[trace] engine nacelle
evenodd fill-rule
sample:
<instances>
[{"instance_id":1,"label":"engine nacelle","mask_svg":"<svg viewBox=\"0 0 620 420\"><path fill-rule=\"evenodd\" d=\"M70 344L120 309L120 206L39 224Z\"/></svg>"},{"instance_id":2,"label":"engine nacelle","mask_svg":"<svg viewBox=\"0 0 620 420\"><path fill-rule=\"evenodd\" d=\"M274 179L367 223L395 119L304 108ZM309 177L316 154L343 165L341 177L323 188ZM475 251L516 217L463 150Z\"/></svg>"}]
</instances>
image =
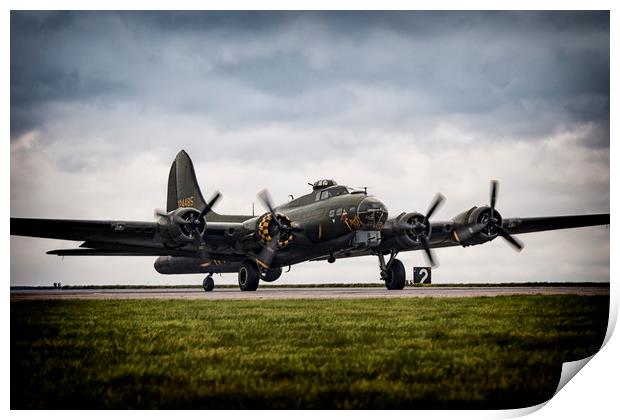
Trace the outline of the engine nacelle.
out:
<instances>
[{"instance_id":1,"label":"engine nacelle","mask_svg":"<svg viewBox=\"0 0 620 420\"><path fill-rule=\"evenodd\" d=\"M456 226L466 227L481 224L486 224L486 227L474 236L466 241L468 243L478 243L487 241L495 238L498 234L496 226L502 226L502 216L495 208L491 217L491 208L488 206L482 206L480 207L474 207L456 216L453 220ZM492 223L488 223L492 216Z\"/></svg>"},{"instance_id":2,"label":"engine nacelle","mask_svg":"<svg viewBox=\"0 0 620 420\"><path fill-rule=\"evenodd\" d=\"M176 247L185 245L194 241L194 236L198 231L203 235L205 228L204 220L200 221L199 229L195 231L195 226L190 224L186 225L177 222L177 220L194 221L200 216L200 212L193 208L179 208L165 216L160 216L157 221L157 225L158 231L167 246L172 247Z\"/></svg>"},{"instance_id":3,"label":"engine nacelle","mask_svg":"<svg viewBox=\"0 0 620 420\"><path fill-rule=\"evenodd\" d=\"M276 223L271 213L266 213L257 220L255 230L255 237L263 246L270 242L277 228ZM284 231L280 233L280 238L278 242L279 248L283 248L290 244L294 239L294 234L291 232ZM291 227L292 223L289 217L284 214L278 213L276 215L281 225L287 228Z\"/></svg>"},{"instance_id":4,"label":"engine nacelle","mask_svg":"<svg viewBox=\"0 0 620 420\"><path fill-rule=\"evenodd\" d=\"M386 239L392 237L401 248L409 248L421 245L421 238L425 237L426 239L430 238L431 230L431 226L425 216L416 212L402 213L395 218L387 221L383 229ZM414 224L418 228L411 228Z\"/></svg>"}]
</instances>

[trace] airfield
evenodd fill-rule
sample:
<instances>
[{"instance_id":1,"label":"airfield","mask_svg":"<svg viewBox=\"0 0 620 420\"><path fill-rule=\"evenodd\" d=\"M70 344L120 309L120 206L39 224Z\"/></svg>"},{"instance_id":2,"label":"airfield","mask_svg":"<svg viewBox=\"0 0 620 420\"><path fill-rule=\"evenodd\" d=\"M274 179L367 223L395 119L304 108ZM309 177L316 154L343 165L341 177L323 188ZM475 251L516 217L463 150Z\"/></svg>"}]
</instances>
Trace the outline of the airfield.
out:
<instances>
[{"instance_id":1,"label":"airfield","mask_svg":"<svg viewBox=\"0 0 620 420\"><path fill-rule=\"evenodd\" d=\"M400 290L389 290L378 287L323 287L319 288L307 287L271 287L259 289L255 292L242 292L235 288L220 288L208 293L198 288L171 288L137 289L126 288L112 289L105 288L45 289L11 290L11 301L69 299L177 299L200 300L241 300L328 299L417 298L448 298L487 297L521 295L574 295L597 296L609 294L609 288L604 286L563 286L488 286L468 287L464 286L428 287L411 287Z\"/></svg>"},{"instance_id":2,"label":"airfield","mask_svg":"<svg viewBox=\"0 0 620 420\"><path fill-rule=\"evenodd\" d=\"M562 362L587 358L599 349L605 335L609 310L609 284L574 285L448 286L413 286L397 292L378 287L264 287L253 293L222 286L206 293L200 287L140 288L11 288L11 409L153 409L158 408L191 409L310 409L494 409L521 408L539 404L552 397L559 381Z\"/></svg>"}]
</instances>

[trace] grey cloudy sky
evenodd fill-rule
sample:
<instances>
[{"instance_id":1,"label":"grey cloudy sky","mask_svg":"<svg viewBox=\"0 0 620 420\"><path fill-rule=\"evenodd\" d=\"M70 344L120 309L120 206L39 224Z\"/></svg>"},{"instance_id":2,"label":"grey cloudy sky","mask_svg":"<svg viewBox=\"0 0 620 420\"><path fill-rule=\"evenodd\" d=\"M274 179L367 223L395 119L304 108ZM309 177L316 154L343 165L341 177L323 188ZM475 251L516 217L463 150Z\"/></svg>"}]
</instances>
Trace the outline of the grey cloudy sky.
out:
<instances>
[{"instance_id":1,"label":"grey cloudy sky","mask_svg":"<svg viewBox=\"0 0 620 420\"><path fill-rule=\"evenodd\" d=\"M466 208L487 203L490 178L501 182L498 206L504 217L554 215L609 211L609 117L610 95L609 14L605 12L91 12L11 12L11 216L20 217L151 220L154 208L164 208L168 168L178 149L185 148L193 158L204 195L218 189L225 194L217 209L221 213L249 213L257 191L266 186L278 202L308 192L306 182L328 177L346 185L365 186L385 201L391 214L426 209L434 193L440 190L448 199L435 218L446 221ZM519 255L499 239L481 247L441 249L437 253L442 266L433 273L436 282L557 281L609 281L609 231L603 227L521 235L527 248ZM107 257L61 258L45 255L45 250L74 246L69 242L11 237L11 284L80 284L199 283L201 276L161 276L152 269L153 258ZM309 263L296 266L281 281L377 281L378 271L374 257L333 263ZM425 263L420 252L401 255L408 268ZM233 274L219 281L236 282Z\"/></svg>"}]
</instances>

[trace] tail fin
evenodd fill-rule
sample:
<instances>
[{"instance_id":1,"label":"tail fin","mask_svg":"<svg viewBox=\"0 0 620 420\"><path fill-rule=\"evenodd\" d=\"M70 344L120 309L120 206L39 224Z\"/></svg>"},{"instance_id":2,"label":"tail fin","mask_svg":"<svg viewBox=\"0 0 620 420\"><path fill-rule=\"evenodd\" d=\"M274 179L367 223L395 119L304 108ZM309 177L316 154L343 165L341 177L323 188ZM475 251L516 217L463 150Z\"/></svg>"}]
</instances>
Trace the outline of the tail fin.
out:
<instances>
[{"instance_id":1,"label":"tail fin","mask_svg":"<svg viewBox=\"0 0 620 420\"><path fill-rule=\"evenodd\" d=\"M168 182L167 205L167 211L169 212L181 207L191 207L201 211L206 207L206 203L198 185L193 165L189 155L182 149L177 155L171 166Z\"/></svg>"}]
</instances>

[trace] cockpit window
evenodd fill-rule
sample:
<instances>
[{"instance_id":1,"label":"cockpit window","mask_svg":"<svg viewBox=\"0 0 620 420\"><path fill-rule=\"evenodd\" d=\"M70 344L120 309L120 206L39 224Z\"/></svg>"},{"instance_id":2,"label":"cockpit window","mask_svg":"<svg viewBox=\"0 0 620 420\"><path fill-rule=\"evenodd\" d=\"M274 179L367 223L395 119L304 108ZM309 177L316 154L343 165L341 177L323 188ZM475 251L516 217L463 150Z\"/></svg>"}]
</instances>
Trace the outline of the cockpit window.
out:
<instances>
[{"instance_id":1,"label":"cockpit window","mask_svg":"<svg viewBox=\"0 0 620 420\"><path fill-rule=\"evenodd\" d=\"M329 189L331 197L343 195L348 194L349 192L347 188L347 187L342 186L338 186Z\"/></svg>"},{"instance_id":2,"label":"cockpit window","mask_svg":"<svg viewBox=\"0 0 620 420\"><path fill-rule=\"evenodd\" d=\"M341 186L335 186L337 187L332 187L322 190L320 193L320 200L323 200L332 197L340 196L341 195L345 195L349 193L349 191L347 187ZM317 201L319 198L318 198L314 200Z\"/></svg>"}]
</instances>

